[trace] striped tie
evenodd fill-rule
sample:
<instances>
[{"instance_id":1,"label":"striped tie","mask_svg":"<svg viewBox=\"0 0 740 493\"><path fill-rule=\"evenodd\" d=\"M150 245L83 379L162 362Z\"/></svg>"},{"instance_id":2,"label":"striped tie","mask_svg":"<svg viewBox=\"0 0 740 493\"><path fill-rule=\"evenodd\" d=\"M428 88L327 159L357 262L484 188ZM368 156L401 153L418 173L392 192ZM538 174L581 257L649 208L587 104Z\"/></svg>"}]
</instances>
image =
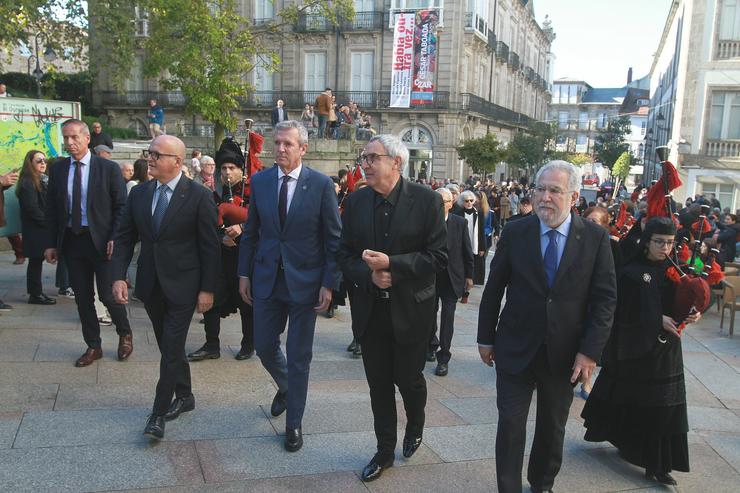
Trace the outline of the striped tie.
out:
<instances>
[{"instance_id":1,"label":"striped tie","mask_svg":"<svg viewBox=\"0 0 740 493\"><path fill-rule=\"evenodd\" d=\"M168 186L165 184L159 186L158 190L159 194L155 208L152 218L155 233L158 233L163 219L165 215L168 205L168 201L167 194Z\"/></svg>"}]
</instances>

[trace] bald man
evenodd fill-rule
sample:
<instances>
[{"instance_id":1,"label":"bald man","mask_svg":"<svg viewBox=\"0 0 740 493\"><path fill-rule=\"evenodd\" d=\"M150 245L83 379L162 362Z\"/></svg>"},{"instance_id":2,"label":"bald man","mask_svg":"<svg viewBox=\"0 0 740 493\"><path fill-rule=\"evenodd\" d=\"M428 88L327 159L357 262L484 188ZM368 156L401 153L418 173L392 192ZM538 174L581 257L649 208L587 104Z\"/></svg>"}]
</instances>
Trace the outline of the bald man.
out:
<instances>
[{"instance_id":1,"label":"bald man","mask_svg":"<svg viewBox=\"0 0 740 493\"><path fill-rule=\"evenodd\" d=\"M194 310L204 313L212 307L219 271L220 243L217 232L217 214L211 191L187 178L182 171L185 154L185 144L175 136L163 135L155 138L143 154L148 161L149 172L153 179L131 190L116 240L116 247L113 257L113 296L118 304L126 304L128 300L126 273L136 242L141 241L135 290L136 297L143 301L152 325L161 354L160 371L153 408L144 431L145 436L158 440L164 437L165 421L177 418L181 413L194 410L195 402L191 387L190 369L185 351L187 333Z\"/></svg>"}]
</instances>

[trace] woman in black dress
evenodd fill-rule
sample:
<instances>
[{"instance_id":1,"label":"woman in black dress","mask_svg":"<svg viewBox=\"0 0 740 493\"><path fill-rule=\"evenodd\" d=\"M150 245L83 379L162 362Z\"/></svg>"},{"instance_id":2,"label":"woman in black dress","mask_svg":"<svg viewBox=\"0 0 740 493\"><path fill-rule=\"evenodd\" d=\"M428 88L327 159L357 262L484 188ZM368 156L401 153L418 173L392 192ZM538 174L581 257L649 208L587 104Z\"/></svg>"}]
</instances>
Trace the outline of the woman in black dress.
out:
<instances>
[{"instance_id":1,"label":"woman in black dress","mask_svg":"<svg viewBox=\"0 0 740 493\"><path fill-rule=\"evenodd\" d=\"M680 334L677 330L678 322L672 319L676 285L666 277L666 270L670 267L667 258L674 244L676 229L671 218L654 217L648 220L643 230L637 254L622 267L618 282L618 297L614 326L602 359L602 369L596 381L582 413L587 430L585 436L586 441L608 441L619 449L620 456L629 462L646 469L646 477L661 483L674 485L677 481L669 474L673 470L689 472L689 464L687 439L688 425ZM699 313L688 316L687 323L696 322L700 317Z\"/></svg>"},{"instance_id":2,"label":"woman in black dress","mask_svg":"<svg viewBox=\"0 0 740 493\"><path fill-rule=\"evenodd\" d=\"M45 219L46 198L48 178L46 174L47 162L44 153L36 150L31 150L26 154L20 174L16 191L19 201L21 212L21 220L24 254L29 260L27 268L27 290L29 295L28 304L51 305L55 304L56 300L47 296L43 293L41 280L43 259L46 238L48 234Z\"/></svg>"}]
</instances>

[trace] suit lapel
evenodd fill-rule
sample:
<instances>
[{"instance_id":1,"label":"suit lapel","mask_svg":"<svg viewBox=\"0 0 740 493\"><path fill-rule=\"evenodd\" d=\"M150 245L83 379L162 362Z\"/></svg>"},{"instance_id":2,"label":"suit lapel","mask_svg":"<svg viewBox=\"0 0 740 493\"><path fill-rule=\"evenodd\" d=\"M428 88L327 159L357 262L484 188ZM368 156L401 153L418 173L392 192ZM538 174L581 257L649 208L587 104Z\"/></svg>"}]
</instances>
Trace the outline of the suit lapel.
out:
<instances>
[{"instance_id":1,"label":"suit lapel","mask_svg":"<svg viewBox=\"0 0 740 493\"><path fill-rule=\"evenodd\" d=\"M544 266L543 253L541 248L540 221L537 217L533 222L534 226L529 233L530 237L526 243L531 248L533 248L532 257L536 259L534 263L537 279L537 285L547 287L547 279Z\"/></svg>"},{"instance_id":2,"label":"suit lapel","mask_svg":"<svg viewBox=\"0 0 740 493\"><path fill-rule=\"evenodd\" d=\"M268 189L266 193L267 206L266 210L271 212L272 219L275 230L279 232L281 231L279 216L278 193L278 174L279 167L275 164L269 171Z\"/></svg>"},{"instance_id":3,"label":"suit lapel","mask_svg":"<svg viewBox=\"0 0 740 493\"><path fill-rule=\"evenodd\" d=\"M101 170L100 170L95 156L91 156L89 167L86 202L86 211L88 211L88 221L89 219L89 213L93 207L93 197L96 191L100 190L100 186L99 183Z\"/></svg>"},{"instance_id":4,"label":"suit lapel","mask_svg":"<svg viewBox=\"0 0 740 493\"><path fill-rule=\"evenodd\" d=\"M374 251L378 251L378 245L376 244L375 221L375 200L376 194L369 186L367 192L365 195L366 204L359 208L367 214L364 221L361 221L357 226L363 227L362 226L364 224L369 226L362 229L369 235L369 239L368 243Z\"/></svg>"},{"instance_id":5,"label":"suit lapel","mask_svg":"<svg viewBox=\"0 0 740 493\"><path fill-rule=\"evenodd\" d=\"M146 187L144 195L145 200L140 205L143 211L144 223L152 237L155 237L153 226L152 202L153 200L155 191L158 186L158 180L149 180L144 186Z\"/></svg>"},{"instance_id":6,"label":"suit lapel","mask_svg":"<svg viewBox=\"0 0 740 493\"><path fill-rule=\"evenodd\" d=\"M69 201L68 188L68 184L69 172L72 161L72 158L69 158L69 160L60 162L60 181L58 187L59 190L63 190L63 195L64 207L65 213L71 210Z\"/></svg>"},{"instance_id":7,"label":"suit lapel","mask_svg":"<svg viewBox=\"0 0 740 493\"><path fill-rule=\"evenodd\" d=\"M157 236L161 235L186 201L185 197L190 188L191 180L183 175L180 179L171 197L164 217Z\"/></svg>"},{"instance_id":8,"label":"suit lapel","mask_svg":"<svg viewBox=\"0 0 740 493\"><path fill-rule=\"evenodd\" d=\"M553 287L557 285L558 282L573 263L577 261L581 247L582 231L584 227L581 218L571 213L571 224L563 255L559 263Z\"/></svg>"},{"instance_id":9,"label":"suit lapel","mask_svg":"<svg viewBox=\"0 0 740 493\"><path fill-rule=\"evenodd\" d=\"M389 251L394 251L395 241L398 235L401 230L408 227L409 221L414 205L414 200L409 191L409 183L403 183L402 191L399 195L398 203L395 205L393 213L393 219L391 223L388 245L389 245Z\"/></svg>"},{"instance_id":10,"label":"suit lapel","mask_svg":"<svg viewBox=\"0 0 740 493\"><path fill-rule=\"evenodd\" d=\"M304 165L303 165L291 200L290 205L285 222L285 229L287 230L294 221L295 216L298 215L303 206L303 202L306 196L309 192L310 182L310 176L311 170ZM277 184L275 188L277 190Z\"/></svg>"}]
</instances>

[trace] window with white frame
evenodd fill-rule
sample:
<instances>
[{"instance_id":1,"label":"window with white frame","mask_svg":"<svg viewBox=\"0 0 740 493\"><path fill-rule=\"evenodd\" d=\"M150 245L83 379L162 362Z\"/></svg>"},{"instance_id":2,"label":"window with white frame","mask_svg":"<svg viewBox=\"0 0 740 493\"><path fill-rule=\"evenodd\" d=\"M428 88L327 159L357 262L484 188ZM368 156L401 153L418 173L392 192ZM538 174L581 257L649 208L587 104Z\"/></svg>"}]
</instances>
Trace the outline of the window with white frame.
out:
<instances>
[{"instance_id":1,"label":"window with white frame","mask_svg":"<svg viewBox=\"0 0 740 493\"><path fill-rule=\"evenodd\" d=\"M562 129L563 129L567 128L568 124L569 116L569 112L565 111L560 111L558 114L558 127Z\"/></svg>"},{"instance_id":2,"label":"window with white frame","mask_svg":"<svg viewBox=\"0 0 740 493\"><path fill-rule=\"evenodd\" d=\"M254 85L256 91L273 91L274 87L273 74L266 68L264 63L258 60L253 70L254 78Z\"/></svg>"},{"instance_id":3,"label":"window with white frame","mask_svg":"<svg viewBox=\"0 0 740 493\"><path fill-rule=\"evenodd\" d=\"M371 12L375 10L375 0L354 0L354 6L355 12Z\"/></svg>"},{"instance_id":4,"label":"window with white frame","mask_svg":"<svg viewBox=\"0 0 740 493\"><path fill-rule=\"evenodd\" d=\"M643 136L646 134L647 125L647 121L642 121L641 124L640 135Z\"/></svg>"},{"instance_id":5,"label":"window with white frame","mask_svg":"<svg viewBox=\"0 0 740 493\"><path fill-rule=\"evenodd\" d=\"M719 140L740 140L740 92L719 91L712 93L708 134L708 139Z\"/></svg>"},{"instance_id":6,"label":"window with white frame","mask_svg":"<svg viewBox=\"0 0 740 493\"><path fill-rule=\"evenodd\" d=\"M603 112L599 114L597 118L597 128L602 129L606 127L607 125L608 118L607 117L607 113Z\"/></svg>"},{"instance_id":7,"label":"window with white frame","mask_svg":"<svg viewBox=\"0 0 740 493\"><path fill-rule=\"evenodd\" d=\"M731 210L735 210L735 186L730 184L710 183L701 183L701 194L708 199L710 194L714 194L722 207L730 207Z\"/></svg>"},{"instance_id":8,"label":"window with white frame","mask_svg":"<svg viewBox=\"0 0 740 493\"><path fill-rule=\"evenodd\" d=\"M586 145L588 142L588 138L587 134L582 134L578 133L576 137L576 144L580 146L581 145Z\"/></svg>"},{"instance_id":9,"label":"window with white frame","mask_svg":"<svg viewBox=\"0 0 740 493\"><path fill-rule=\"evenodd\" d=\"M438 25L442 28L443 22L444 0L391 0L389 20L389 27L394 27L395 23L395 14L403 12L408 12L427 9L436 9L439 13L439 21Z\"/></svg>"},{"instance_id":10,"label":"window with white frame","mask_svg":"<svg viewBox=\"0 0 740 493\"><path fill-rule=\"evenodd\" d=\"M304 89L306 91L323 91L326 87L326 82L327 78L326 71L327 66L326 61L326 52L310 52L305 54Z\"/></svg>"},{"instance_id":11,"label":"window with white frame","mask_svg":"<svg viewBox=\"0 0 740 493\"><path fill-rule=\"evenodd\" d=\"M588 129L588 122L589 124L588 117L588 112L584 111L579 112L579 117L578 128L582 130Z\"/></svg>"},{"instance_id":12,"label":"window with white frame","mask_svg":"<svg viewBox=\"0 0 740 493\"><path fill-rule=\"evenodd\" d=\"M254 13L254 18L255 24L261 24L269 21L273 19L274 15L274 7L273 0L255 0Z\"/></svg>"},{"instance_id":13,"label":"window with white frame","mask_svg":"<svg viewBox=\"0 0 740 493\"><path fill-rule=\"evenodd\" d=\"M124 84L125 90L128 92L144 91L143 59L142 56L135 56L131 68L129 75Z\"/></svg>"},{"instance_id":14,"label":"window with white frame","mask_svg":"<svg viewBox=\"0 0 740 493\"><path fill-rule=\"evenodd\" d=\"M472 27L477 31L487 37L488 25L488 16L489 2L486 0L467 0L467 11L472 17Z\"/></svg>"},{"instance_id":15,"label":"window with white frame","mask_svg":"<svg viewBox=\"0 0 740 493\"><path fill-rule=\"evenodd\" d=\"M373 91L373 62L374 56L373 52L353 52L351 55L351 73L350 90L353 92L369 92ZM360 98L355 96L352 98L356 100Z\"/></svg>"},{"instance_id":16,"label":"window with white frame","mask_svg":"<svg viewBox=\"0 0 740 493\"><path fill-rule=\"evenodd\" d=\"M722 0L722 7L719 22L719 39L723 41L734 40L740 40L740 0Z\"/></svg>"}]
</instances>

